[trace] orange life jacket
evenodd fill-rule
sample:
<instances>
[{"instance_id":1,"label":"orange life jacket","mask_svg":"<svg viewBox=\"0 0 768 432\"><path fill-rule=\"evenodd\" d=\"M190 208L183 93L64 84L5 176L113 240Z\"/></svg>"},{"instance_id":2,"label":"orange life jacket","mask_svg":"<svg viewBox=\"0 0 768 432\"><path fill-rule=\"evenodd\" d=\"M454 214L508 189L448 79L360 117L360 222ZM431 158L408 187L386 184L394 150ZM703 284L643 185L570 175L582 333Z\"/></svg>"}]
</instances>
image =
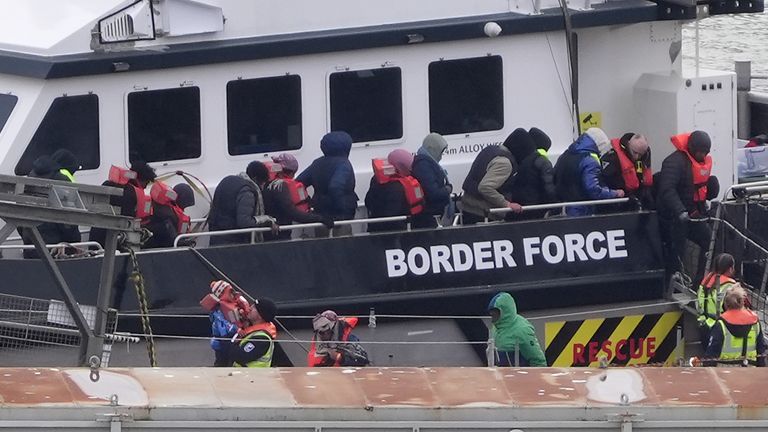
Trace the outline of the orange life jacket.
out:
<instances>
[{"instance_id":1,"label":"orange life jacket","mask_svg":"<svg viewBox=\"0 0 768 432\"><path fill-rule=\"evenodd\" d=\"M685 133L676 135L671 137L671 141L676 148L686 154L692 164L693 182L694 186L693 201L696 203L705 202L707 195L707 185L711 172L713 164L711 156L707 155L703 163L696 161L694 157L690 154L688 146L691 133Z\"/></svg>"},{"instance_id":2,"label":"orange life jacket","mask_svg":"<svg viewBox=\"0 0 768 432\"><path fill-rule=\"evenodd\" d=\"M153 214L151 200L150 196L147 196L143 189L136 184L137 173L131 170L111 165L109 173L108 180L119 185L132 187L136 200L136 213L135 217L144 220Z\"/></svg>"},{"instance_id":3,"label":"orange life jacket","mask_svg":"<svg viewBox=\"0 0 768 432\"><path fill-rule=\"evenodd\" d=\"M310 212L309 195L304 184L292 178L285 178L283 179L288 189L292 203L301 211L306 212Z\"/></svg>"},{"instance_id":4,"label":"orange life jacket","mask_svg":"<svg viewBox=\"0 0 768 432\"><path fill-rule=\"evenodd\" d=\"M277 338L277 331L276 327L272 322L267 322L258 324L239 329L237 333L236 338L241 338L251 333L262 330L269 334L273 340Z\"/></svg>"},{"instance_id":5,"label":"orange life jacket","mask_svg":"<svg viewBox=\"0 0 768 432\"><path fill-rule=\"evenodd\" d=\"M150 191L151 199L158 204L168 206L172 209L177 219L177 231L179 234L188 233L190 226L191 218L185 214L183 209L176 204L176 201L178 197L177 193L165 183L160 181L155 181Z\"/></svg>"},{"instance_id":6,"label":"orange life jacket","mask_svg":"<svg viewBox=\"0 0 768 432\"><path fill-rule=\"evenodd\" d=\"M716 285L721 286L725 284L733 284L737 282L734 279L728 276L721 274L719 275L713 272L711 272L706 275L702 281L701 285L707 290L713 289Z\"/></svg>"},{"instance_id":7,"label":"orange life jacket","mask_svg":"<svg viewBox=\"0 0 768 432\"><path fill-rule=\"evenodd\" d=\"M338 341L345 342L348 340L353 328L358 324L358 318L354 317L349 318L341 317L337 320L345 323L342 334L338 335ZM308 367L317 367L321 365L324 359L321 355L319 358L316 354L315 337L313 337L308 355ZM333 368L341 366L341 354L338 354L334 360ZM341 325L338 321L335 326Z\"/></svg>"},{"instance_id":8,"label":"orange life jacket","mask_svg":"<svg viewBox=\"0 0 768 432\"><path fill-rule=\"evenodd\" d=\"M642 186L651 187L653 182L653 177L651 169L647 167L640 161L633 163L627 155L618 138L611 139L611 144L619 159L623 181L627 192L635 192Z\"/></svg>"},{"instance_id":9,"label":"orange life jacket","mask_svg":"<svg viewBox=\"0 0 768 432\"><path fill-rule=\"evenodd\" d=\"M372 159L374 175L379 184L383 184L394 181L399 182L403 187L406 199L410 209L409 211L410 215L417 215L423 211L424 195L423 191L418 181L414 177L410 176L403 177L397 173L394 167L385 159Z\"/></svg>"}]
</instances>

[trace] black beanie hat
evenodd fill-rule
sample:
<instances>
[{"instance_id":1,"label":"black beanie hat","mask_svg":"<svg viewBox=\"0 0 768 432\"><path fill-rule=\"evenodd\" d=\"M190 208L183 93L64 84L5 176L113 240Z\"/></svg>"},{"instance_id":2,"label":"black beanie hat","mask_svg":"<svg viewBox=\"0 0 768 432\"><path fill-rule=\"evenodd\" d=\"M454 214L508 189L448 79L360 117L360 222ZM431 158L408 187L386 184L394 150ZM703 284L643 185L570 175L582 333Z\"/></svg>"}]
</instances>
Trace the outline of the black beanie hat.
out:
<instances>
[{"instance_id":1,"label":"black beanie hat","mask_svg":"<svg viewBox=\"0 0 768 432\"><path fill-rule=\"evenodd\" d=\"M541 149L548 151L551 147L552 142L549 136L544 132L538 128L534 127L529 130L530 137L535 141L536 148Z\"/></svg>"},{"instance_id":2,"label":"black beanie hat","mask_svg":"<svg viewBox=\"0 0 768 432\"><path fill-rule=\"evenodd\" d=\"M625 148L626 148L629 142L636 134L633 132L628 132L630 133L625 133L620 139L619 141L621 146Z\"/></svg>"},{"instance_id":3,"label":"black beanie hat","mask_svg":"<svg viewBox=\"0 0 768 432\"><path fill-rule=\"evenodd\" d=\"M709 136L706 132L697 130L692 132L689 138L688 147L691 154L698 152L710 153L711 148L711 140Z\"/></svg>"},{"instance_id":4,"label":"black beanie hat","mask_svg":"<svg viewBox=\"0 0 768 432\"><path fill-rule=\"evenodd\" d=\"M59 164L60 167L66 169L71 173L75 173L80 167L77 158L70 150L66 149L57 149L51 156L52 159Z\"/></svg>"},{"instance_id":5,"label":"black beanie hat","mask_svg":"<svg viewBox=\"0 0 768 432\"><path fill-rule=\"evenodd\" d=\"M254 306L259 313L263 320L269 322L273 322L276 316L277 312L277 306L271 299L267 298L262 298L254 301Z\"/></svg>"}]
</instances>

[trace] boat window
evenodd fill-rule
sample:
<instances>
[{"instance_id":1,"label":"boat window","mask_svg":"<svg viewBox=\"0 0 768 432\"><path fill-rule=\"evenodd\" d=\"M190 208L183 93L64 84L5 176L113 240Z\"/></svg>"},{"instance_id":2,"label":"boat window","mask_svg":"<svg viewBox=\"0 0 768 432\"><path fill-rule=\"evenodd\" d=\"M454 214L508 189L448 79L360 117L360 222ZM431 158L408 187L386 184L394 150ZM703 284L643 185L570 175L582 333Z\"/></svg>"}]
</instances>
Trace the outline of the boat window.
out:
<instances>
[{"instance_id":1,"label":"boat window","mask_svg":"<svg viewBox=\"0 0 768 432\"><path fill-rule=\"evenodd\" d=\"M375 69L334 73L330 75L330 96L331 130L348 132L352 137L354 142L364 142L388 140L401 138L403 134L402 95L401 68L381 68Z\"/></svg>"},{"instance_id":2,"label":"boat window","mask_svg":"<svg viewBox=\"0 0 768 432\"><path fill-rule=\"evenodd\" d=\"M40 156L53 154L57 150L62 148L70 150L77 158L82 170L97 169L100 163L99 136L99 106L98 97L94 94L73 96L64 96L54 99L40 124L15 168L16 175L27 175L32 169L33 162Z\"/></svg>"},{"instance_id":3,"label":"boat window","mask_svg":"<svg viewBox=\"0 0 768 432\"><path fill-rule=\"evenodd\" d=\"M302 144L301 78L297 75L230 81L227 85L227 106L228 150L230 155L238 155L300 149Z\"/></svg>"},{"instance_id":4,"label":"boat window","mask_svg":"<svg viewBox=\"0 0 768 432\"><path fill-rule=\"evenodd\" d=\"M201 156L201 127L200 92L198 87L183 87L179 88L129 93L128 98L129 158L132 163L138 160L147 162L170 161L197 158Z\"/></svg>"},{"instance_id":5,"label":"boat window","mask_svg":"<svg viewBox=\"0 0 768 432\"><path fill-rule=\"evenodd\" d=\"M432 62L428 69L429 81L430 131L444 135L448 135L483 131L500 130L504 126L503 103L503 84L502 61L501 56L489 56L485 57Z\"/></svg>"},{"instance_id":6,"label":"boat window","mask_svg":"<svg viewBox=\"0 0 768 432\"><path fill-rule=\"evenodd\" d=\"M17 96L5 94L0 94L0 131L1 133L6 123L18 100Z\"/></svg>"}]
</instances>

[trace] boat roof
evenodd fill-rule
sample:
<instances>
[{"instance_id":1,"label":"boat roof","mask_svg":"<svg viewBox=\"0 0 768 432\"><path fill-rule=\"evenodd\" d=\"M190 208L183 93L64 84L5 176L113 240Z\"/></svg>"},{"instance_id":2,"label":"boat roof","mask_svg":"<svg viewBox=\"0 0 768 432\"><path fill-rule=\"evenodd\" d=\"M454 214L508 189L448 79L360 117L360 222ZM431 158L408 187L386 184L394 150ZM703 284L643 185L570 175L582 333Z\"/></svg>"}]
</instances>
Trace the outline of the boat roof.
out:
<instances>
[{"instance_id":1,"label":"boat roof","mask_svg":"<svg viewBox=\"0 0 768 432\"><path fill-rule=\"evenodd\" d=\"M644 420L739 420L768 418L768 392L764 392L765 370L756 368L615 368L608 369L566 368L282 368L260 369L220 368L114 368L98 370L98 381L92 382L88 368L0 368L0 401L4 421L27 418L81 420L103 415L110 406L131 412L134 420L217 420L260 421L290 419L295 421L332 420L359 421L363 420L480 421L604 420L619 411L645 414Z\"/></svg>"},{"instance_id":2,"label":"boat roof","mask_svg":"<svg viewBox=\"0 0 768 432\"><path fill-rule=\"evenodd\" d=\"M163 0L153 7L158 27L155 39L106 44L99 43L99 20L142 3L156 4L149 0L67 0L26 0L22 2L0 0L0 73L48 79L97 74L176 67L408 44L416 41L424 43L489 37L482 30L487 22L497 22L504 35L560 30L564 28L563 16L555 0L528 1L492 0L469 2L462 0L393 0L389 2L361 2L354 0L287 0L279 2L237 2L218 0ZM695 5L680 5L642 0L585 0L581 2L571 2L573 27L578 28L666 20L694 19ZM763 0L731 4L727 12L763 11ZM713 3L709 13L718 13L723 7Z\"/></svg>"}]
</instances>

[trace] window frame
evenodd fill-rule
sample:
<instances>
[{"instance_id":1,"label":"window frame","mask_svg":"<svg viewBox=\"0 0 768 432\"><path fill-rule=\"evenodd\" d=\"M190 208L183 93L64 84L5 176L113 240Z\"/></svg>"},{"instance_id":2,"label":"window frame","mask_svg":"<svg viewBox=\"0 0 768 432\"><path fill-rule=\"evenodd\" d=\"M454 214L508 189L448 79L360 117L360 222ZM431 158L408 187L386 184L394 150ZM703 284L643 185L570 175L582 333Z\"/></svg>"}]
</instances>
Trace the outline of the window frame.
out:
<instances>
[{"instance_id":1,"label":"window frame","mask_svg":"<svg viewBox=\"0 0 768 432\"><path fill-rule=\"evenodd\" d=\"M386 69L399 69L400 75L401 124L402 128L401 137L395 138L372 141L354 141L353 137L352 149L379 146L385 146L404 143L407 139L407 129L405 119L408 118L405 89L407 80L403 65L393 62L387 61L369 65L369 64L350 66L342 66L336 67L328 72L325 79L326 97L326 131L332 131L331 82L331 75L338 73L355 72L360 71Z\"/></svg>"},{"instance_id":2,"label":"window frame","mask_svg":"<svg viewBox=\"0 0 768 432\"><path fill-rule=\"evenodd\" d=\"M305 148L306 132L305 122L306 118L304 107L306 97L305 92L305 80L301 73L293 72L277 72L273 74L267 74L255 76L240 76L232 77L224 82L223 92L225 109L223 122L225 131L224 136L224 155L227 159L235 161L246 160L251 160L256 156L261 156L267 158L270 154L291 153L296 153L301 151ZM299 88L298 87L300 119L299 123L301 135L300 144L298 148L294 149L285 149L271 150L267 152L263 152L236 154L231 154L229 141L230 137L229 110L229 84L233 82L267 79L282 78L284 77L294 77L298 78Z\"/></svg>"},{"instance_id":3,"label":"window frame","mask_svg":"<svg viewBox=\"0 0 768 432\"><path fill-rule=\"evenodd\" d=\"M502 124L500 128L496 129L475 131L471 132L460 132L448 134L442 134L445 138L449 140L454 137L463 137L461 138L495 136L505 130L508 122L506 117L508 112L507 101L508 99L505 93L507 86L507 74L505 68L504 56L500 53L486 52L477 54L471 53L463 56L453 57L441 57L432 59L426 62L425 78L426 94L426 99L425 104L427 108L426 122L429 130L435 132L432 127L432 110L430 86L430 76L429 67L434 63L449 62L466 60L483 59L497 57L501 63L501 90L499 93L501 96L501 106L502 110L501 115Z\"/></svg>"},{"instance_id":4,"label":"window frame","mask_svg":"<svg viewBox=\"0 0 768 432\"><path fill-rule=\"evenodd\" d=\"M90 90L73 93L66 92L54 94L45 99L48 103L38 121L34 125L34 129L30 126L31 133L23 135L27 138L25 147L21 149L19 154L13 166L14 175L27 175L27 173L16 174L16 171L25 155L30 145L45 121L51 110L55 102L62 99L85 97L91 97L95 98L96 110L96 121L95 128L97 141L95 147L97 153L96 166L92 167L87 167L82 163L83 168L76 171L79 173L98 172L104 163L104 152L101 144L102 134L102 124L104 120L102 114L102 102L99 94ZM17 103L8 119L7 126L18 107L18 103L20 99L17 95L12 95L17 97Z\"/></svg>"},{"instance_id":5,"label":"window frame","mask_svg":"<svg viewBox=\"0 0 768 432\"><path fill-rule=\"evenodd\" d=\"M197 89L199 98L198 103L198 107L200 118L200 129L199 133L200 141L200 155L196 157L191 158L146 162L151 166L170 167L180 165L186 165L195 161L201 160L206 156L205 133L206 129L203 108L205 96L205 89L194 81L189 80L185 81L172 83L165 83L154 85L136 85L124 94L123 101L124 117L124 131L125 143L123 156L125 164L129 167L131 163L130 156L131 149L130 132L130 116L129 99L132 94L170 90L186 89L191 88Z\"/></svg>"},{"instance_id":6,"label":"window frame","mask_svg":"<svg viewBox=\"0 0 768 432\"><path fill-rule=\"evenodd\" d=\"M4 120L0 119L0 136L1 136L6 127L10 122L19 104L20 100L19 96L9 92L10 93L0 93L0 97L10 97L14 98L14 101L7 116Z\"/></svg>"}]
</instances>

